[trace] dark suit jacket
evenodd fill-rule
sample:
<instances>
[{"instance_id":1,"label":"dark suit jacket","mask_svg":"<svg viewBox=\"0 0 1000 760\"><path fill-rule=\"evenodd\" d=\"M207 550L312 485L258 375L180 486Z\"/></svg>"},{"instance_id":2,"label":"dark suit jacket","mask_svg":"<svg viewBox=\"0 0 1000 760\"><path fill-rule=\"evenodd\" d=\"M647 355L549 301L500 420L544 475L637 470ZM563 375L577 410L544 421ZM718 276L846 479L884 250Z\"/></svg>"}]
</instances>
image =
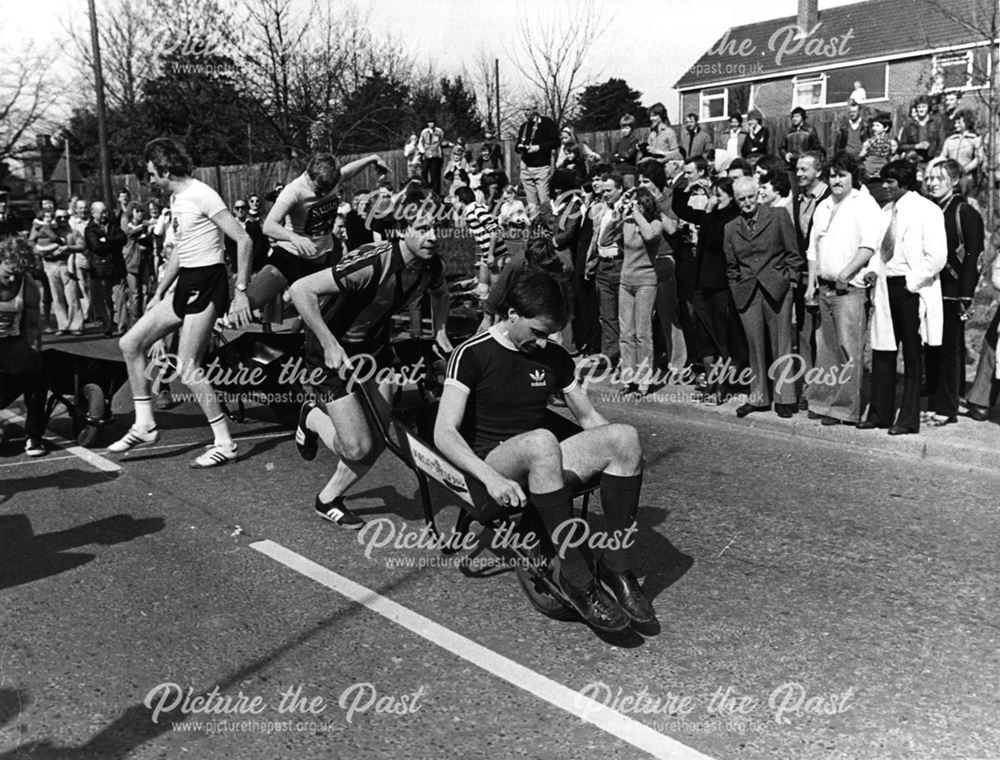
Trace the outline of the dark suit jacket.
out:
<instances>
[{"instance_id":1,"label":"dark suit jacket","mask_svg":"<svg viewBox=\"0 0 1000 760\"><path fill-rule=\"evenodd\" d=\"M957 196L953 196L943 211L948 249L948 260L940 276L943 297L972 299L979 279L978 259L984 248L984 227L982 217L974 208ZM958 257L958 252L960 237L966 251L961 261Z\"/></svg>"},{"instance_id":2,"label":"dark suit jacket","mask_svg":"<svg viewBox=\"0 0 1000 760\"><path fill-rule=\"evenodd\" d=\"M727 273L736 306L740 310L745 309L759 286L775 300L781 300L789 290L790 284L796 278L803 259L798 249L792 224L785 210L759 206L755 228L752 234L742 214L725 225L724 246L727 263Z\"/></svg>"},{"instance_id":3,"label":"dark suit jacket","mask_svg":"<svg viewBox=\"0 0 1000 760\"><path fill-rule=\"evenodd\" d=\"M116 218L112 218L109 224L105 227L92 220L87 225L84 232L86 250L90 258L111 259L113 270L112 279L123 279L126 273L123 251L126 241L126 235L119 225Z\"/></svg>"},{"instance_id":4,"label":"dark suit jacket","mask_svg":"<svg viewBox=\"0 0 1000 760\"><path fill-rule=\"evenodd\" d=\"M535 168L547 166L551 163L552 152L558 148L560 142L558 129L554 121L544 116L540 116L539 124L533 125L531 118L520 125L515 145L523 145L527 147L534 145L539 146L539 151L532 153L515 148L515 152L519 153L525 166L531 168Z\"/></svg>"},{"instance_id":5,"label":"dark suit jacket","mask_svg":"<svg viewBox=\"0 0 1000 760\"><path fill-rule=\"evenodd\" d=\"M751 134L747 131L747 136L742 145L742 157L746 159L753 158L757 159L769 153L770 133L767 126L762 125L762 128L755 134Z\"/></svg>"},{"instance_id":6,"label":"dark suit jacket","mask_svg":"<svg viewBox=\"0 0 1000 760\"><path fill-rule=\"evenodd\" d=\"M740 214L733 201L724 209L716 209L711 212L692 208L689 204L690 194L685 186L673 191L672 208L675 214L681 219L699 227L695 266L695 287L699 289L711 289L726 288L728 284L728 265L724 251L725 226Z\"/></svg>"}]
</instances>

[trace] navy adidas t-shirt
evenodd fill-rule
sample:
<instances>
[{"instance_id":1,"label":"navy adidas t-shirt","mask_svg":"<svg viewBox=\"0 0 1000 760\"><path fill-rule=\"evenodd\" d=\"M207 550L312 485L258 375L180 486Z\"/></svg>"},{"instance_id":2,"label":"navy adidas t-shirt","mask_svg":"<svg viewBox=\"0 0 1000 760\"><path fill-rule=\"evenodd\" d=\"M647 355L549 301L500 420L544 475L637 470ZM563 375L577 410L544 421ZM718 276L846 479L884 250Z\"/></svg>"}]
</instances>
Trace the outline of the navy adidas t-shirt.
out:
<instances>
[{"instance_id":1,"label":"navy adidas t-shirt","mask_svg":"<svg viewBox=\"0 0 1000 760\"><path fill-rule=\"evenodd\" d=\"M570 392L576 385L574 361L563 347L550 341L545 347L530 354L519 351L494 327L471 338L456 349L449 363L445 385L454 387L468 394L467 406L459 431L475 453L481 457L509 438L542 427L550 395L557 391Z\"/></svg>"}]
</instances>

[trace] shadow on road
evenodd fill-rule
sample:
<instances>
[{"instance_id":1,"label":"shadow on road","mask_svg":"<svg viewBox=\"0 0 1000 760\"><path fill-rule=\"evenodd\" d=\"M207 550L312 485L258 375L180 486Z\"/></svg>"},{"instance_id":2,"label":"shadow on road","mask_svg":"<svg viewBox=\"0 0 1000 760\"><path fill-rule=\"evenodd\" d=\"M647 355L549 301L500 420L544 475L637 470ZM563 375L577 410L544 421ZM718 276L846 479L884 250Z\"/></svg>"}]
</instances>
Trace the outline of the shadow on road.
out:
<instances>
[{"instance_id":1,"label":"shadow on road","mask_svg":"<svg viewBox=\"0 0 1000 760\"><path fill-rule=\"evenodd\" d=\"M153 518L137 520L127 515L116 515L62 531L35 535L28 517L24 514L0 515L0 590L32 582L76 568L94 559L95 554L68 551L91 544L108 546L125 542L162 530L165 524L162 518Z\"/></svg>"},{"instance_id":2,"label":"shadow on road","mask_svg":"<svg viewBox=\"0 0 1000 760\"><path fill-rule=\"evenodd\" d=\"M39 489L54 488L61 490L84 488L95 485L106 483L114 479L115 475L90 469L71 469L40 475L0 480L0 504L7 502L17 494Z\"/></svg>"}]
</instances>

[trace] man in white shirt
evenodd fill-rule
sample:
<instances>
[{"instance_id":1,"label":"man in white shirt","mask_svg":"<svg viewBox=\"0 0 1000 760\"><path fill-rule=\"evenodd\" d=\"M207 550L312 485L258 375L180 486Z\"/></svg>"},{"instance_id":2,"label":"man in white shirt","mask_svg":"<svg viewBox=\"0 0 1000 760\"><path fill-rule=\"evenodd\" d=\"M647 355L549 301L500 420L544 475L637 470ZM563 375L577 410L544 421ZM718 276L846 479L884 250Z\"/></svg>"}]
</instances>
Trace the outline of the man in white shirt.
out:
<instances>
[{"instance_id":1,"label":"man in white shirt","mask_svg":"<svg viewBox=\"0 0 1000 760\"><path fill-rule=\"evenodd\" d=\"M236 460L236 445L231 438L226 417L205 373L199 370L217 318L227 314L238 327L249 323L251 315L245 291L250 278L251 240L213 189L191 176L192 162L182 145L168 138L156 138L145 147L146 172L151 183L170 194L171 223L175 244L145 313L119 341L125 359L135 407L135 422L128 432L107 450L120 454L137 447L155 444L160 436L153 415L152 374L147 368L147 353L157 340L179 329L177 361L180 378L196 397L214 434L214 443L190 464L197 468L216 467ZM228 272L224 263L223 234L237 242L236 292L230 305ZM176 279L177 286L171 299L163 298Z\"/></svg>"},{"instance_id":2,"label":"man in white shirt","mask_svg":"<svg viewBox=\"0 0 1000 760\"><path fill-rule=\"evenodd\" d=\"M943 213L936 203L920 195L915 165L903 160L888 163L882 170L883 187L891 202L882 210L882 230L879 256L873 256L877 278L875 285L871 326L872 363L871 402L866 419L858 425L859 429L888 428L890 435L919 433L920 411L920 385L922 370L922 331L928 345L941 345L943 325L943 306L939 274L947 260L947 245ZM895 416L896 361L898 344L902 344L904 363L904 389L899 415Z\"/></svg>"},{"instance_id":3,"label":"man in white shirt","mask_svg":"<svg viewBox=\"0 0 1000 760\"><path fill-rule=\"evenodd\" d=\"M862 271L879 245L882 218L878 205L861 183L861 165L846 151L835 156L829 167L830 196L820 203L814 214L807 253L808 281L805 297L807 304L818 301L819 313L815 367L824 379L809 385L807 395L810 411L821 417L823 425L846 424L856 425L860 421L864 347L865 343L867 285Z\"/></svg>"}]
</instances>

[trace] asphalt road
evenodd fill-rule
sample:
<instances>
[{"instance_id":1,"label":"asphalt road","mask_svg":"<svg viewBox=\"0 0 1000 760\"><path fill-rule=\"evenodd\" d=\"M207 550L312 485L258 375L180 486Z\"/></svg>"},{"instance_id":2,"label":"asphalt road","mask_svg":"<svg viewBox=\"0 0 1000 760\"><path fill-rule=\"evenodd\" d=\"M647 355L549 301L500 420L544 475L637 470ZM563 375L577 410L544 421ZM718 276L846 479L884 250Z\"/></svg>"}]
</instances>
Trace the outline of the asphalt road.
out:
<instances>
[{"instance_id":1,"label":"asphalt road","mask_svg":"<svg viewBox=\"0 0 1000 760\"><path fill-rule=\"evenodd\" d=\"M372 548L312 515L312 499L332 469L330 457L300 461L290 437L261 411L239 428L241 460L218 471L191 471L186 464L208 440L200 415L188 404L160 417L160 446L118 459L120 473L107 473L65 450L31 462L19 456L19 442L0 447L0 758L52 758L623 758L661 757L760 758L991 758L999 745L998 659L997 478L985 472L857 451L757 430L673 417L664 406L601 404L605 415L639 427L648 459L636 556L664 628L659 636L604 640L581 624L552 621L531 610L511 571L493 566L490 577L472 577L431 549ZM420 509L412 476L387 454L350 502L369 520L387 516L398 536L420 529ZM447 497L436 491L444 527L455 518ZM220 695L184 703L170 684L193 696ZM617 712L610 715L581 700L581 693Z\"/></svg>"}]
</instances>

